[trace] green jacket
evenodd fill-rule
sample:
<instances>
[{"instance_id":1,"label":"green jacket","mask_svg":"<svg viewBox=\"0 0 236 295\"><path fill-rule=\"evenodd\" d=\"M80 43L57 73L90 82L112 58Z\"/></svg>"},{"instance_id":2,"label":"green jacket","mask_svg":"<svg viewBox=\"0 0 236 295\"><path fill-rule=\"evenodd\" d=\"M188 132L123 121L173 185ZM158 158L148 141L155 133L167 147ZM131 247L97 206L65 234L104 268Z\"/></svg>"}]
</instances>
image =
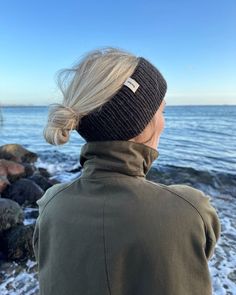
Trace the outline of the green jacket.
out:
<instances>
[{"instance_id":1,"label":"green jacket","mask_svg":"<svg viewBox=\"0 0 236 295\"><path fill-rule=\"evenodd\" d=\"M47 190L43 197L37 201L39 212L33 237L33 243L35 256L38 263L40 295L207 295L212 294L211 279L208 266L208 261L213 255L215 246L220 234L220 223L216 212L210 203L210 198L201 191L186 185L165 185L148 181L145 177L150 168L152 163L159 155L158 151L143 144L127 141L87 142L81 149L80 162L83 168L81 176L69 183L57 184Z\"/></svg>"}]
</instances>

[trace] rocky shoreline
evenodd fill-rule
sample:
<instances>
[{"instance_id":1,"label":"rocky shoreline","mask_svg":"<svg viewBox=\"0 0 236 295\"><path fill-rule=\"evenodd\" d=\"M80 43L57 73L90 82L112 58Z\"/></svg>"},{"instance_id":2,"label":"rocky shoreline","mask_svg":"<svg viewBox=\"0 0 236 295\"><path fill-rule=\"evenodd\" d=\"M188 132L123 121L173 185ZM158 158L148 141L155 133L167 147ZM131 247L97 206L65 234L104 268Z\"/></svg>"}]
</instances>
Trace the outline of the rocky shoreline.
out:
<instances>
[{"instance_id":1,"label":"rocky shoreline","mask_svg":"<svg viewBox=\"0 0 236 295\"><path fill-rule=\"evenodd\" d=\"M32 245L32 237L34 229L34 224L24 224L25 219L33 218L36 219L38 215L38 210L32 211L27 213L23 212L26 207L37 208L36 201L41 198L45 191L54 184L57 182L54 180L50 180L50 175L46 169L38 168L34 165L37 160L37 154L34 153L17 144L7 144L0 147L0 231L0 261L10 261L21 262L29 259L34 259L34 255Z\"/></svg>"}]
</instances>

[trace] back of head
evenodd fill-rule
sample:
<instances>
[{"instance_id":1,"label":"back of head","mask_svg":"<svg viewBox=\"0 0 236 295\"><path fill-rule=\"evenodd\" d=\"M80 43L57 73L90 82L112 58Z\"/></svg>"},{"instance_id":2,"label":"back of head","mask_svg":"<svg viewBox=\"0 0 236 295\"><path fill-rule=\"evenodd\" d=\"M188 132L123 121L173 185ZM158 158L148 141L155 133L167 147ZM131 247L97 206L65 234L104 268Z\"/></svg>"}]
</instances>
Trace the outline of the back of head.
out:
<instances>
[{"instance_id":1,"label":"back of head","mask_svg":"<svg viewBox=\"0 0 236 295\"><path fill-rule=\"evenodd\" d=\"M97 110L109 100L121 87L126 80L134 71L139 62L139 58L123 50L110 47L105 48L92 51L83 56L80 61L70 68L61 70L58 75L58 85L62 92L63 96L63 100L61 104L51 104L50 106L47 125L44 130L44 136L47 142L51 144L58 145L66 143L69 139L69 135L71 130L79 128L81 118Z\"/></svg>"}]
</instances>

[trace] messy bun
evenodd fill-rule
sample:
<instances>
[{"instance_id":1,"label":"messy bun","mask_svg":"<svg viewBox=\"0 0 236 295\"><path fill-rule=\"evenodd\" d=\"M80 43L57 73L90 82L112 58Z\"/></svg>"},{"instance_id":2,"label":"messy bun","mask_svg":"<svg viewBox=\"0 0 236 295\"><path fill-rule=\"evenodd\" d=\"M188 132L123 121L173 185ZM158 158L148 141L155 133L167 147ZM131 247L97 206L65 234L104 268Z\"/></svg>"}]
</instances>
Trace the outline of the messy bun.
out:
<instances>
[{"instance_id":1,"label":"messy bun","mask_svg":"<svg viewBox=\"0 0 236 295\"><path fill-rule=\"evenodd\" d=\"M60 104L51 104L50 106L48 118L48 122L47 126L44 130L44 136L47 141L51 144L56 145L65 144L69 139L69 134L71 130L75 129L78 122L79 118L78 112L77 112L71 108Z\"/></svg>"},{"instance_id":2,"label":"messy bun","mask_svg":"<svg viewBox=\"0 0 236 295\"><path fill-rule=\"evenodd\" d=\"M81 59L79 63L75 64L72 68L60 70L58 76L57 83L63 95L63 100L62 104L54 104L50 105L47 125L44 130L44 137L48 143L55 145L65 144L69 139L70 131L77 128L79 125L79 121L82 117L99 108L111 98L120 88L125 81L133 72L138 63L139 58L123 50L111 47L107 47L89 52Z\"/></svg>"}]
</instances>

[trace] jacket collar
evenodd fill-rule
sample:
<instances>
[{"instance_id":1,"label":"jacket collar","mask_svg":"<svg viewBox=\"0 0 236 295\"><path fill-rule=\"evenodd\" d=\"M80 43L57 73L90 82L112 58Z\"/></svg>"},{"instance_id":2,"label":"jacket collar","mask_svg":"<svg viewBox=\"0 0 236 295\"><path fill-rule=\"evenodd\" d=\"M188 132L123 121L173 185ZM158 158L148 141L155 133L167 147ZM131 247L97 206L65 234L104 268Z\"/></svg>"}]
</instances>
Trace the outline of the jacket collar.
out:
<instances>
[{"instance_id":1,"label":"jacket collar","mask_svg":"<svg viewBox=\"0 0 236 295\"><path fill-rule=\"evenodd\" d=\"M141 143L137 143L130 141L124 141L116 140L114 141L97 141L89 142L83 145L81 149L80 158L80 163L83 169L80 178L87 178L91 176L96 177L104 177L111 176L111 171L114 177L114 173L130 175L134 176L145 177L147 173L150 169L153 162L159 155L158 151L146 145Z\"/></svg>"}]
</instances>

